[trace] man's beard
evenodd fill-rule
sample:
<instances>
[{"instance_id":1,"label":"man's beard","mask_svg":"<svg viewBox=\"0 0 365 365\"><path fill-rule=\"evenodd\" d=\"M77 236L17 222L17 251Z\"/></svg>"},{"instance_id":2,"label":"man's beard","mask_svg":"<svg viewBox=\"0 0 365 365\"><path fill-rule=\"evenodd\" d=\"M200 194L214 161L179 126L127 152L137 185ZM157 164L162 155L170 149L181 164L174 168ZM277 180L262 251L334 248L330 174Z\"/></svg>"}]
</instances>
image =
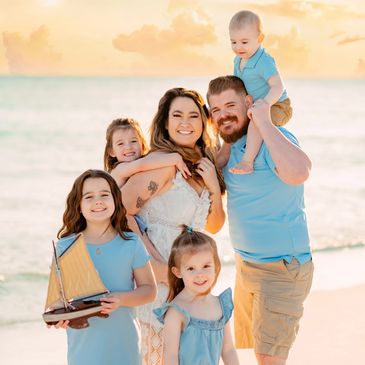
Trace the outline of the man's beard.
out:
<instances>
[{"instance_id":1,"label":"man's beard","mask_svg":"<svg viewBox=\"0 0 365 365\"><path fill-rule=\"evenodd\" d=\"M247 133L248 123L244 123L241 128L233 130L233 132L226 134L222 132L219 129L219 134L223 140L227 143L234 143L239 139L245 134ZM238 121L237 117L233 116L226 118L220 118L217 123L219 128L223 123L224 121L228 120L232 120L238 122Z\"/></svg>"}]
</instances>

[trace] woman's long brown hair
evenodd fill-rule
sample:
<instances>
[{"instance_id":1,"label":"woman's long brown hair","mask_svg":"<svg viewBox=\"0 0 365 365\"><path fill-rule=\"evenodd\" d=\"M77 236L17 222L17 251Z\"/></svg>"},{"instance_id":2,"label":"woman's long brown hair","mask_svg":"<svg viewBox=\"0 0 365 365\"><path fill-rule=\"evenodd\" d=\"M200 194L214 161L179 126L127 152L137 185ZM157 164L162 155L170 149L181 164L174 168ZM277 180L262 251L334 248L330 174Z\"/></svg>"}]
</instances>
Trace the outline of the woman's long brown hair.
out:
<instances>
[{"instance_id":1,"label":"woman's long brown hair","mask_svg":"<svg viewBox=\"0 0 365 365\"><path fill-rule=\"evenodd\" d=\"M218 141L213 132L212 124L210 120L209 112L201 95L197 91L181 88L174 88L167 91L160 100L157 112L151 124L150 130L151 138L150 143L151 151L161 151L169 153L176 152L180 154L191 172L197 177L201 175L194 174L196 162L202 157L206 157L214 163L222 195L225 191L225 185L221 171L217 167L215 155ZM200 148L201 155L193 148L178 146L175 142L171 140L167 129L170 107L176 97L183 97L190 98L197 106L199 110L203 124L203 131L202 135L195 144Z\"/></svg>"}]
</instances>

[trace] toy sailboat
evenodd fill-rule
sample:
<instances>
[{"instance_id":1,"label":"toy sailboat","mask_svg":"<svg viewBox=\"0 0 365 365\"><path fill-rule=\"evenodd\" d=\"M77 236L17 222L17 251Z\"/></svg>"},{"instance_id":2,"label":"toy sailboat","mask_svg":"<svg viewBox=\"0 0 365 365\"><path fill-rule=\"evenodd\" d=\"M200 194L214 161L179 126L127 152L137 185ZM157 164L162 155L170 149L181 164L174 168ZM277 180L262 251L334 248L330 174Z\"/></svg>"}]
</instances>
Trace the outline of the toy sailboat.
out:
<instances>
[{"instance_id":1,"label":"toy sailboat","mask_svg":"<svg viewBox=\"0 0 365 365\"><path fill-rule=\"evenodd\" d=\"M89 325L87 318L94 316L107 317L109 316L100 313L102 307L100 301L93 298L110 292L105 287L96 270L88 252L83 235L79 233L67 249L58 257L53 242L53 247L54 255L51 268L47 297L43 318L46 323L50 325L54 325L59 321L69 320L69 326L78 329L88 327Z\"/></svg>"}]
</instances>

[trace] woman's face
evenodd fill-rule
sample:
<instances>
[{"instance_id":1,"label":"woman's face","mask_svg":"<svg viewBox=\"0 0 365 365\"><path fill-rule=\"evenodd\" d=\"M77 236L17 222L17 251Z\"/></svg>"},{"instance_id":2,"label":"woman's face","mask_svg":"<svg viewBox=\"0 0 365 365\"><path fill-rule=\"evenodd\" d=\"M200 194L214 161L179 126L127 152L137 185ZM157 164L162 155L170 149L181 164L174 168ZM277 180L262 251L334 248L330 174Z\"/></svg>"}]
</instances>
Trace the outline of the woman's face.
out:
<instances>
[{"instance_id":1,"label":"woman's face","mask_svg":"<svg viewBox=\"0 0 365 365\"><path fill-rule=\"evenodd\" d=\"M197 141L201 136L203 131L203 123L199 108L191 98L187 97L177 97L172 101L169 112L167 128L171 140L180 146L194 148Z\"/></svg>"}]
</instances>

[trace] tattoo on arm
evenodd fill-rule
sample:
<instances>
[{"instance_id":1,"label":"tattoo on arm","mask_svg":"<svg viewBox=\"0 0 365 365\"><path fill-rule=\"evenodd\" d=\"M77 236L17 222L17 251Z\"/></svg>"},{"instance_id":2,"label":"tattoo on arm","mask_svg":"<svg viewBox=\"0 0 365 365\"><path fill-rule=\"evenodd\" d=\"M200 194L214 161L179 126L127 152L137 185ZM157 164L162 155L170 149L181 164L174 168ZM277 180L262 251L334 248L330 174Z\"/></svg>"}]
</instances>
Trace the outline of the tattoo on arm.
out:
<instances>
[{"instance_id":1,"label":"tattoo on arm","mask_svg":"<svg viewBox=\"0 0 365 365\"><path fill-rule=\"evenodd\" d=\"M158 189L158 185L156 182L152 181L151 180L147 188L150 192L151 197L157 190ZM140 197L137 197L136 207L138 208L142 208L148 200L148 199L145 200Z\"/></svg>"},{"instance_id":2,"label":"tattoo on arm","mask_svg":"<svg viewBox=\"0 0 365 365\"><path fill-rule=\"evenodd\" d=\"M151 193L150 192L151 196L156 192L158 188L158 184L156 182L152 181L150 181L148 188L148 189Z\"/></svg>"},{"instance_id":3,"label":"tattoo on arm","mask_svg":"<svg viewBox=\"0 0 365 365\"><path fill-rule=\"evenodd\" d=\"M142 208L147 201L148 200L144 200L140 197L137 197L137 201L136 206L138 208Z\"/></svg>"}]
</instances>

